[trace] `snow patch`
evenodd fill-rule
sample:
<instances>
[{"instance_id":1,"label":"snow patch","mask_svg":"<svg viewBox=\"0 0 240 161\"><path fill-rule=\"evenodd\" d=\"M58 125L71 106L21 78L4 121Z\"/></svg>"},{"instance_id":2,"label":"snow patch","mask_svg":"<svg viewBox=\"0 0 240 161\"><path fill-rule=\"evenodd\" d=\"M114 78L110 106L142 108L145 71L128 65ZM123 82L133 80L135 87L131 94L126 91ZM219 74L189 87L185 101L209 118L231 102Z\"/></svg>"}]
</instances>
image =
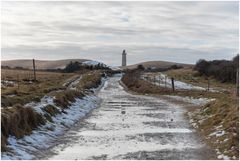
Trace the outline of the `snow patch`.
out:
<instances>
[{"instance_id":1,"label":"snow patch","mask_svg":"<svg viewBox=\"0 0 240 161\"><path fill-rule=\"evenodd\" d=\"M82 76L79 76L78 78L69 84L68 88L73 89L71 90L76 90L76 86L80 81L82 78Z\"/></svg>"},{"instance_id":2,"label":"snow patch","mask_svg":"<svg viewBox=\"0 0 240 161\"><path fill-rule=\"evenodd\" d=\"M92 95L88 95L82 98L83 99L76 98L75 102L74 102L66 109L64 109L65 113L58 114L52 118L53 122L47 122L46 124L39 127L35 130L31 134L20 139L18 139L13 136L9 136L8 143L7 147L11 149L11 151L3 152L1 154L1 160L29 160L34 158L36 154L41 154L41 150L45 150L53 146L56 141L57 137L63 135L66 130L67 130L92 110L92 109L97 108L100 103L101 99L93 94ZM54 97L48 96L44 96L40 102L32 102L28 103L23 107L31 107L39 113L43 115L46 113L43 109L45 106L50 105L54 106L59 109L62 109L54 104ZM102 84L97 88L91 90L96 91L102 87L106 79L102 77Z\"/></svg>"},{"instance_id":3,"label":"snow patch","mask_svg":"<svg viewBox=\"0 0 240 161\"><path fill-rule=\"evenodd\" d=\"M164 95L167 97L175 99L179 101L182 101L196 105L202 106L210 102L215 100L216 99L201 98L186 97L178 96Z\"/></svg>"},{"instance_id":4,"label":"snow patch","mask_svg":"<svg viewBox=\"0 0 240 161\"><path fill-rule=\"evenodd\" d=\"M145 80L150 81L152 84L164 87L171 88L172 88L172 80L166 75L161 73L157 73L160 75L153 77L154 76L150 76L151 77L151 80L148 80L147 77L149 77L149 75L147 74L142 75L141 78ZM191 84L176 80L174 80L174 83L175 89L192 90L196 90L205 91L208 89L199 86L195 86ZM212 92L217 92L217 91L211 88L208 90ZM155 79L155 80L153 79L154 77Z\"/></svg>"},{"instance_id":5,"label":"snow patch","mask_svg":"<svg viewBox=\"0 0 240 161\"><path fill-rule=\"evenodd\" d=\"M3 80L1 80L1 86L2 88L9 87L13 87L15 85L15 81Z\"/></svg>"},{"instance_id":6,"label":"snow patch","mask_svg":"<svg viewBox=\"0 0 240 161\"><path fill-rule=\"evenodd\" d=\"M214 136L219 137L224 135L225 133L225 131L223 130L221 131L216 131L208 135L210 136Z\"/></svg>"},{"instance_id":7,"label":"snow patch","mask_svg":"<svg viewBox=\"0 0 240 161\"><path fill-rule=\"evenodd\" d=\"M65 109L65 113L59 114L52 118L53 122L48 122L44 125L33 131L31 135L26 136L20 139L17 139L11 135L8 139L9 145L8 143L7 147L13 150L10 152L3 152L0 158L4 160L13 159L22 159L26 160L34 158L34 154L42 150L50 147L56 138L58 136L63 134L65 130L66 130L83 117L93 109L97 107L97 105L101 98L91 95L93 96L87 96L82 99L77 99L69 108ZM44 113L40 107L44 106L39 103L34 107L39 113ZM44 97L40 102L45 102L52 103L52 98L48 97Z\"/></svg>"},{"instance_id":8,"label":"snow patch","mask_svg":"<svg viewBox=\"0 0 240 161\"><path fill-rule=\"evenodd\" d=\"M88 66L97 66L98 64L104 67L108 67L106 64L102 63L103 62L88 60L90 61L85 61L81 63Z\"/></svg>"},{"instance_id":9,"label":"snow patch","mask_svg":"<svg viewBox=\"0 0 240 161\"><path fill-rule=\"evenodd\" d=\"M221 153L218 148L217 150L216 148L216 152L218 156L217 157L218 159L229 160L231 159L227 156L223 154L221 154Z\"/></svg>"}]
</instances>

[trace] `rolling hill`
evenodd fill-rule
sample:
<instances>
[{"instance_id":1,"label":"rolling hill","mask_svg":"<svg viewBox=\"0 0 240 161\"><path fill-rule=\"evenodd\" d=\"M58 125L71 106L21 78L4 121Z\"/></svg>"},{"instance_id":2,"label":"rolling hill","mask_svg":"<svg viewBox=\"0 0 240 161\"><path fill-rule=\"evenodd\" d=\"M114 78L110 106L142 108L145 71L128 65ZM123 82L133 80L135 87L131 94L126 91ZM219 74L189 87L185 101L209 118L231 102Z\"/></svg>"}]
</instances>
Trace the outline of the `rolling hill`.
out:
<instances>
[{"instance_id":1,"label":"rolling hill","mask_svg":"<svg viewBox=\"0 0 240 161\"><path fill-rule=\"evenodd\" d=\"M146 61L148 62L136 63L138 64L129 65L125 67L119 67L122 69L132 69L137 68L137 66L141 64L142 65L146 68L154 67L157 68L167 68L173 65L176 65L186 67L190 67L194 66L190 64L179 63L164 61Z\"/></svg>"},{"instance_id":2,"label":"rolling hill","mask_svg":"<svg viewBox=\"0 0 240 161\"><path fill-rule=\"evenodd\" d=\"M74 62L76 61L80 62L89 61L86 59L65 59L63 60L35 60L36 68L39 69L54 69L61 68L61 69L65 67L66 65L72 61ZM16 60L11 60L1 61L1 65L4 66L8 66L12 68L16 67L20 67L25 68L32 69L32 59L20 59Z\"/></svg>"}]
</instances>

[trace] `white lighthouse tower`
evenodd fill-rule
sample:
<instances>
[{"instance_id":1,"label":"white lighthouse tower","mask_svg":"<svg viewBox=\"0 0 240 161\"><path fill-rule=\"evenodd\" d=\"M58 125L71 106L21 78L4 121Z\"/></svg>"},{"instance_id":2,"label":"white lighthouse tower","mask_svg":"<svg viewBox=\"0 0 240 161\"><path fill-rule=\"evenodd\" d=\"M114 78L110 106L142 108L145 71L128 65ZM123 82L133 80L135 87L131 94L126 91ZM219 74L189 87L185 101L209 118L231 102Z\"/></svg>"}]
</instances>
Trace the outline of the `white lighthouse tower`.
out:
<instances>
[{"instance_id":1,"label":"white lighthouse tower","mask_svg":"<svg viewBox=\"0 0 240 161\"><path fill-rule=\"evenodd\" d=\"M126 54L125 50L123 50L122 57L122 66L126 66L126 60L127 62L126 58L127 52Z\"/></svg>"}]
</instances>

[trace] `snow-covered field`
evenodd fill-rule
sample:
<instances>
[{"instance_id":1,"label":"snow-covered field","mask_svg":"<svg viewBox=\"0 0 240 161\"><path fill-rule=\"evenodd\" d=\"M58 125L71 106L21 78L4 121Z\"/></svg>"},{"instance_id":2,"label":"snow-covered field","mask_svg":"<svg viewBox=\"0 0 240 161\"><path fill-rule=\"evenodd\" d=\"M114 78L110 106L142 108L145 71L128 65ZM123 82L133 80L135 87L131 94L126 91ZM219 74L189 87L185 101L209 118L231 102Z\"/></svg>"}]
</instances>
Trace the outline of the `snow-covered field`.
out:
<instances>
[{"instance_id":1,"label":"snow-covered field","mask_svg":"<svg viewBox=\"0 0 240 161\"><path fill-rule=\"evenodd\" d=\"M152 84L157 85L163 87L172 88L172 83L171 79L164 74L162 73L157 73L159 74L155 77L155 81L154 82L154 77L150 75L147 73L141 76L141 78L145 80L150 81ZM190 90L198 90L205 91L208 89L199 86L195 86L191 84L176 80L174 80L174 83L175 89ZM209 91L216 92L216 90L215 90L211 88L210 87ZM149 77L152 79L147 79L147 77Z\"/></svg>"}]
</instances>

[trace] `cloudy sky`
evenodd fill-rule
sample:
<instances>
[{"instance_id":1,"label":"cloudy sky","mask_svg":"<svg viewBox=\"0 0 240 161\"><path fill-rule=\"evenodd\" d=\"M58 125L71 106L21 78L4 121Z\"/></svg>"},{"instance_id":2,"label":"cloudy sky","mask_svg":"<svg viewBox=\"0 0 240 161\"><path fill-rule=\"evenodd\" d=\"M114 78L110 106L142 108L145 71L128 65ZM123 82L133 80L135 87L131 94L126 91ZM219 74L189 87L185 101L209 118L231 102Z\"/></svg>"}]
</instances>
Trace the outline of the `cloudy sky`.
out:
<instances>
[{"instance_id":1,"label":"cloudy sky","mask_svg":"<svg viewBox=\"0 0 240 161\"><path fill-rule=\"evenodd\" d=\"M31 58L49 60L72 58L84 58L96 60L104 62L110 65L121 65L121 53L124 48L127 52L128 64L132 64L144 61L157 60L162 60L189 63L195 63L198 59L203 58L208 60L215 59L230 59L239 52L238 24L239 19L238 14L239 6L238 2L150 2L45 2L2 2L2 51L1 56L3 60L16 59L27 59Z\"/></svg>"}]
</instances>

